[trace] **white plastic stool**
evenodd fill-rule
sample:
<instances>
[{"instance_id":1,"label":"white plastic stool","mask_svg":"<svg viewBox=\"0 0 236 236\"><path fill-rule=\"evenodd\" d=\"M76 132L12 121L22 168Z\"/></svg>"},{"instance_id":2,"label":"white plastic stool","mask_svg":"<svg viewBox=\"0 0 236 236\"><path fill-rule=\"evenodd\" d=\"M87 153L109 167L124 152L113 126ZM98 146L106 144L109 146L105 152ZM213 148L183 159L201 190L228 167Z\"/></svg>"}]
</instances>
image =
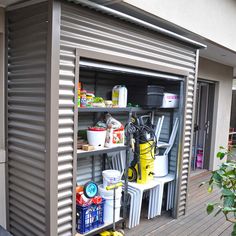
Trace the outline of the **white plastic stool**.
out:
<instances>
[{"instance_id":1,"label":"white plastic stool","mask_svg":"<svg viewBox=\"0 0 236 236\"><path fill-rule=\"evenodd\" d=\"M160 177L155 177L155 181L159 183L160 186L158 195L157 199L156 199L158 203L157 210L157 215L161 215L162 201L163 200L164 184L168 183L167 199L167 203L166 210L172 209L173 208L174 190L174 185L175 175L171 174L166 175L168 176Z\"/></svg>"},{"instance_id":2,"label":"white plastic stool","mask_svg":"<svg viewBox=\"0 0 236 236\"><path fill-rule=\"evenodd\" d=\"M157 212L158 206L158 202L155 200L158 198L159 188L160 183L153 180L145 184L140 184L132 182L128 182L128 194L129 194L131 198L130 205L130 210L129 223L128 228L132 228L139 224L140 220L142 201L144 191L150 191L149 203L148 212L148 219L155 217L159 213ZM123 159L124 161L124 153L123 156L121 151L120 155L116 155L112 157L112 164L113 168L122 172L124 171L124 167L125 165ZM123 189L124 191L124 186Z\"/></svg>"},{"instance_id":3,"label":"white plastic stool","mask_svg":"<svg viewBox=\"0 0 236 236\"><path fill-rule=\"evenodd\" d=\"M130 186L139 190L140 197L141 201L139 202L138 209L138 225L140 221L141 209L142 200L144 191L150 191L149 199L148 214L148 219L155 217L158 213L157 211L155 212L154 210L158 204L156 201L156 200L158 196L160 186L159 182L157 182L153 180L154 181L150 181L146 184L141 184L130 182L129 181L129 186Z\"/></svg>"},{"instance_id":4,"label":"white plastic stool","mask_svg":"<svg viewBox=\"0 0 236 236\"><path fill-rule=\"evenodd\" d=\"M137 212L138 208L135 205L136 200L138 202L140 201L139 197L139 193L138 195L137 190L130 188L128 188L128 193L130 196L130 214L128 228L132 228L136 226L137 224L137 216L138 216ZM124 192L124 188L123 186L123 190Z\"/></svg>"},{"instance_id":5,"label":"white plastic stool","mask_svg":"<svg viewBox=\"0 0 236 236\"><path fill-rule=\"evenodd\" d=\"M149 201L150 201L149 205L149 209L148 218L149 219L156 217L158 214L157 209L158 209L157 205L158 207L158 202L156 200L158 197L158 195L160 187L159 185L158 188L156 188L150 189Z\"/></svg>"}]
</instances>

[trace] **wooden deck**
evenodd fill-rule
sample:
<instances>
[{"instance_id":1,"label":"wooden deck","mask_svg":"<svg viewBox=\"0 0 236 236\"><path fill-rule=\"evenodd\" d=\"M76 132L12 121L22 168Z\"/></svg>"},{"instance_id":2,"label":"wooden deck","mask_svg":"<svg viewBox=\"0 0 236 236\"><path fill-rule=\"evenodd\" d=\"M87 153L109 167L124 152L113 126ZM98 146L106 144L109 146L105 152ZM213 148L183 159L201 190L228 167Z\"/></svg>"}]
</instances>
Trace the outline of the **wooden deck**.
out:
<instances>
[{"instance_id":1,"label":"wooden deck","mask_svg":"<svg viewBox=\"0 0 236 236\"><path fill-rule=\"evenodd\" d=\"M232 224L225 221L223 214L219 214L218 216L214 217L214 215L207 215L206 210L206 204L213 201L220 198L219 197L218 191L213 191L213 193L209 194L206 189L206 186L199 188L199 184L204 181L208 180L210 175L208 172L200 174L196 176L191 177L189 192L189 197L187 214L183 216L176 220L170 217L169 213L165 212L162 216L155 218L151 220L147 220L143 215L140 225L131 230L127 229L125 232L127 236L191 236L230 236L232 231Z\"/></svg>"}]
</instances>

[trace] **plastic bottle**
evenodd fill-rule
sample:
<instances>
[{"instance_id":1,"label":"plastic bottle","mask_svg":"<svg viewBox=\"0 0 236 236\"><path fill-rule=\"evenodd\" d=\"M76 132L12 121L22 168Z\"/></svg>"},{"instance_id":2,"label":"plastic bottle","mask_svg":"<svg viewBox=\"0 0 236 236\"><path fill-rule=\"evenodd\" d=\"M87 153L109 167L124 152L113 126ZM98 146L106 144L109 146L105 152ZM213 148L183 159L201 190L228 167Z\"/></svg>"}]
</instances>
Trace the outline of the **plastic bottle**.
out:
<instances>
[{"instance_id":1,"label":"plastic bottle","mask_svg":"<svg viewBox=\"0 0 236 236\"><path fill-rule=\"evenodd\" d=\"M92 107L93 98L95 97L93 92L87 92L86 95L86 106L88 107Z\"/></svg>"},{"instance_id":2,"label":"plastic bottle","mask_svg":"<svg viewBox=\"0 0 236 236\"><path fill-rule=\"evenodd\" d=\"M127 105L127 88L123 85L117 85L113 87L112 92L112 102L114 106L121 107L126 107Z\"/></svg>"},{"instance_id":3,"label":"plastic bottle","mask_svg":"<svg viewBox=\"0 0 236 236\"><path fill-rule=\"evenodd\" d=\"M81 97L80 99L81 86L81 82L79 82L78 85L78 99L77 104L79 108L80 106L80 101Z\"/></svg>"},{"instance_id":4,"label":"plastic bottle","mask_svg":"<svg viewBox=\"0 0 236 236\"><path fill-rule=\"evenodd\" d=\"M81 90L80 93L80 107L86 107L87 103L86 94L86 90Z\"/></svg>"},{"instance_id":5,"label":"plastic bottle","mask_svg":"<svg viewBox=\"0 0 236 236\"><path fill-rule=\"evenodd\" d=\"M203 149L202 148L198 148L197 153L197 157L196 164L197 168L203 168Z\"/></svg>"}]
</instances>

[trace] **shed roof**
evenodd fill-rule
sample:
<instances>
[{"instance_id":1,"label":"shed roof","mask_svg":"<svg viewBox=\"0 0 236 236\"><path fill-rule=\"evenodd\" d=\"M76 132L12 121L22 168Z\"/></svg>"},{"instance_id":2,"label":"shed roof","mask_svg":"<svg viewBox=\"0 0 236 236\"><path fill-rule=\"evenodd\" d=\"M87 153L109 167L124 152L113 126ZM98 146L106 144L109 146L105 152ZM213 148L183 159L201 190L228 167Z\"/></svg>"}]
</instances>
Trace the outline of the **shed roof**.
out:
<instances>
[{"instance_id":1,"label":"shed roof","mask_svg":"<svg viewBox=\"0 0 236 236\"><path fill-rule=\"evenodd\" d=\"M199 49L206 48L206 45L203 44L173 32L165 29L158 26L142 20L137 18L121 12L102 5L92 2L88 0L68 0L66 1L71 2L82 5L101 12L105 14L112 15L112 16L126 21L143 27L150 30L167 36L177 40L194 47L195 48Z\"/></svg>"}]
</instances>

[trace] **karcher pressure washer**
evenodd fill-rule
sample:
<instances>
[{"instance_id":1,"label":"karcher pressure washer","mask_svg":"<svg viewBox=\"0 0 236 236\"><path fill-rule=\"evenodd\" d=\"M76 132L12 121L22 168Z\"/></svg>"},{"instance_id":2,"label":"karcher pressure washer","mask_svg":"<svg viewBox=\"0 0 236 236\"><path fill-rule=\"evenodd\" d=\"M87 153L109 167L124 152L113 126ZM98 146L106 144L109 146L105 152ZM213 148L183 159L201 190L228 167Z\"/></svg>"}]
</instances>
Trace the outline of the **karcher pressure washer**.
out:
<instances>
[{"instance_id":1,"label":"karcher pressure washer","mask_svg":"<svg viewBox=\"0 0 236 236\"><path fill-rule=\"evenodd\" d=\"M145 115L138 117L132 117L132 121L129 125L128 132L133 135L133 139L134 143L133 147L134 157L130 165L128 172L128 180L131 182L135 182L139 183L144 184L153 179L154 177L154 161L156 149L156 139L155 134L151 120L151 115Z\"/></svg>"}]
</instances>

